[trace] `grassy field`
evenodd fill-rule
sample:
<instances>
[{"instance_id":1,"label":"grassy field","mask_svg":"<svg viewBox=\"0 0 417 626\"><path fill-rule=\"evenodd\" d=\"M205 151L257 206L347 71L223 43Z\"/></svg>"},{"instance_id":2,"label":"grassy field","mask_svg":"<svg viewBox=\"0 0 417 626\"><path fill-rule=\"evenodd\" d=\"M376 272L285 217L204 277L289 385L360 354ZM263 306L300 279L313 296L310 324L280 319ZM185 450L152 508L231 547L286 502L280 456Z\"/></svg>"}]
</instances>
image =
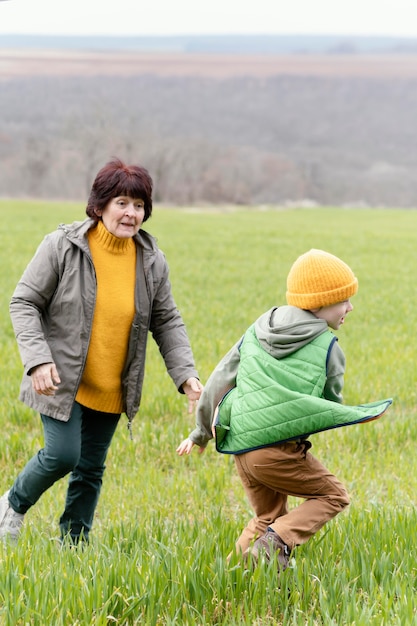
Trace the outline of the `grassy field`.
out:
<instances>
[{"instance_id":1,"label":"grassy field","mask_svg":"<svg viewBox=\"0 0 417 626\"><path fill-rule=\"evenodd\" d=\"M18 545L0 545L0 625L102 626L109 624L180 625L305 625L406 626L416 624L417 565L414 554L416 520L417 462L414 447L417 436L415 343L417 298L415 283L417 212L397 210L280 209L204 211L157 208L146 228L155 235L168 258L175 297L185 319L203 383L220 357L262 311L285 300L285 278L295 257L314 246L341 256L355 270L360 285L352 313L338 335L347 357L345 400L349 405L393 396L394 404L379 421L312 436L313 451L346 485L353 501L348 510L330 523L307 544L297 549L290 567L279 579L272 566L260 566L252 573L224 560L251 514L231 458L218 455L211 444L203 456L178 457L174 450L195 424L183 397L176 393L154 345L150 345L142 409L133 423L133 443L122 420L109 454L104 485L90 544L83 551L59 548L57 522L63 507L66 480L56 484L29 513ZM0 201L1 343L0 382L0 492L6 490L30 456L43 444L39 417L17 400L22 369L8 315L8 302L17 281L43 235L62 223L84 218L84 206L71 204Z\"/></svg>"}]
</instances>

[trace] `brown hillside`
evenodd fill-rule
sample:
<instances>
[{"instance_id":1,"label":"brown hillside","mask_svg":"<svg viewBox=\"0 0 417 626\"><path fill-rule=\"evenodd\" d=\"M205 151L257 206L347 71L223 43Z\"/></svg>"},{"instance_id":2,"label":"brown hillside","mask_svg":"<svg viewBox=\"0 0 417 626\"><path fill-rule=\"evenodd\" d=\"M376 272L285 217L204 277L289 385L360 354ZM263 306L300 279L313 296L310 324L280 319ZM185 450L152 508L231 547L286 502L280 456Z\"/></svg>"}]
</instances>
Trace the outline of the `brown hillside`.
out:
<instances>
[{"instance_id":1,"label":"brown hillside","mask_svg":"<svg viewBox=\"0 0 417 626\"><path fill-rule=\"evenodd\" d=\"M223 79L238 76L268 77L276 75L311 76L334 76L400 78L417 77L417 55L371 55L260 55L256 56L205 54L109 52L26 50L12 50L2 49L0 53L0 79L38 75L95 76L117 75L122 77L147 74L159 76L197 76Z\"/></svg>"}]
</instances>

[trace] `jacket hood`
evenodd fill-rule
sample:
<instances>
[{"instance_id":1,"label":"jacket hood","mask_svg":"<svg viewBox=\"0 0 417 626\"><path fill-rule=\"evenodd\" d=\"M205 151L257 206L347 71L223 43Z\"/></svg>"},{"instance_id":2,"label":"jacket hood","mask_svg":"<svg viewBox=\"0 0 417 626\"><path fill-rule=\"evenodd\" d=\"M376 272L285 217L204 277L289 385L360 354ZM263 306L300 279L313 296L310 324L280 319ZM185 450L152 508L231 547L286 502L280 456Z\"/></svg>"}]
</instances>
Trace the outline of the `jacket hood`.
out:
<instances>
[{"instance_id":1,"label":"jacket hood","mask_svg":"<svg viewBox=\"0 0 417 626\"><path fill-rule=\"evenodd\" d=\"M281 307L274 307L259 317L255 323L255 333L263 349L275 358L280 359L285 357L295 352L310 342L329 328L326 321L315 317L311 312L289 305L285 305Z\"/></svg>"}]
</instances>

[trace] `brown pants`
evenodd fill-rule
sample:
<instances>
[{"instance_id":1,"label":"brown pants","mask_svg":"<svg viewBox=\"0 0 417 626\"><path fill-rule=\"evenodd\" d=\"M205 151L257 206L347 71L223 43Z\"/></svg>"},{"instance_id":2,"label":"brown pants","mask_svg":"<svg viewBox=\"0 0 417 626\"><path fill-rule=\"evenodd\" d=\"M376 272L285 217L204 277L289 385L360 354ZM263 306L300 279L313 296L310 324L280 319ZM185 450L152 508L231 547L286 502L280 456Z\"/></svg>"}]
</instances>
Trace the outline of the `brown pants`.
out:
<instances>
[{"instance_id":1,"label":"brown pants","mask_svg":"<svg viewBox=\"0 0 417 626\"><path fill-rule=\"evenodd\" d=\"M256 515L243 531L236 544L236 550L245 551L255 539L265 533L269 525L291 549L304 543L327 522L349 505L349 498L344 486L307 450L312 446L308 440L300 443L290 442L252 451L235 456L236 467L250 503ZM289 495L304 499L303 503L289 512L288 501Z\"/></svg>"}]
</instances>

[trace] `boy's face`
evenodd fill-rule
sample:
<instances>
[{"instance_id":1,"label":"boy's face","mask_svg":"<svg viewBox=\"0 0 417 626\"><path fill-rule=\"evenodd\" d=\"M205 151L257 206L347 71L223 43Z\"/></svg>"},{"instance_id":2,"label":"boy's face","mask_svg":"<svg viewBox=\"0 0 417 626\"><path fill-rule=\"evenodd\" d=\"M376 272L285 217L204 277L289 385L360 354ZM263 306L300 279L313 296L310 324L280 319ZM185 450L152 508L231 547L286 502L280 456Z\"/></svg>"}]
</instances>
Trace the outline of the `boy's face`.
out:
<instances>
[{"instance_id":1,"label":"boy's face","mask_svg":"<svg viewBox=\"0 0 417 626\"><path fill-rule=\"evenodd\" d=\"M311 310L311 311L317 318L325 320L330 328L337 330L344 323L346 316L349 312L353 310L353 307L349 299L340 302L332 305Z\"/></svg>"}]
</instances>

